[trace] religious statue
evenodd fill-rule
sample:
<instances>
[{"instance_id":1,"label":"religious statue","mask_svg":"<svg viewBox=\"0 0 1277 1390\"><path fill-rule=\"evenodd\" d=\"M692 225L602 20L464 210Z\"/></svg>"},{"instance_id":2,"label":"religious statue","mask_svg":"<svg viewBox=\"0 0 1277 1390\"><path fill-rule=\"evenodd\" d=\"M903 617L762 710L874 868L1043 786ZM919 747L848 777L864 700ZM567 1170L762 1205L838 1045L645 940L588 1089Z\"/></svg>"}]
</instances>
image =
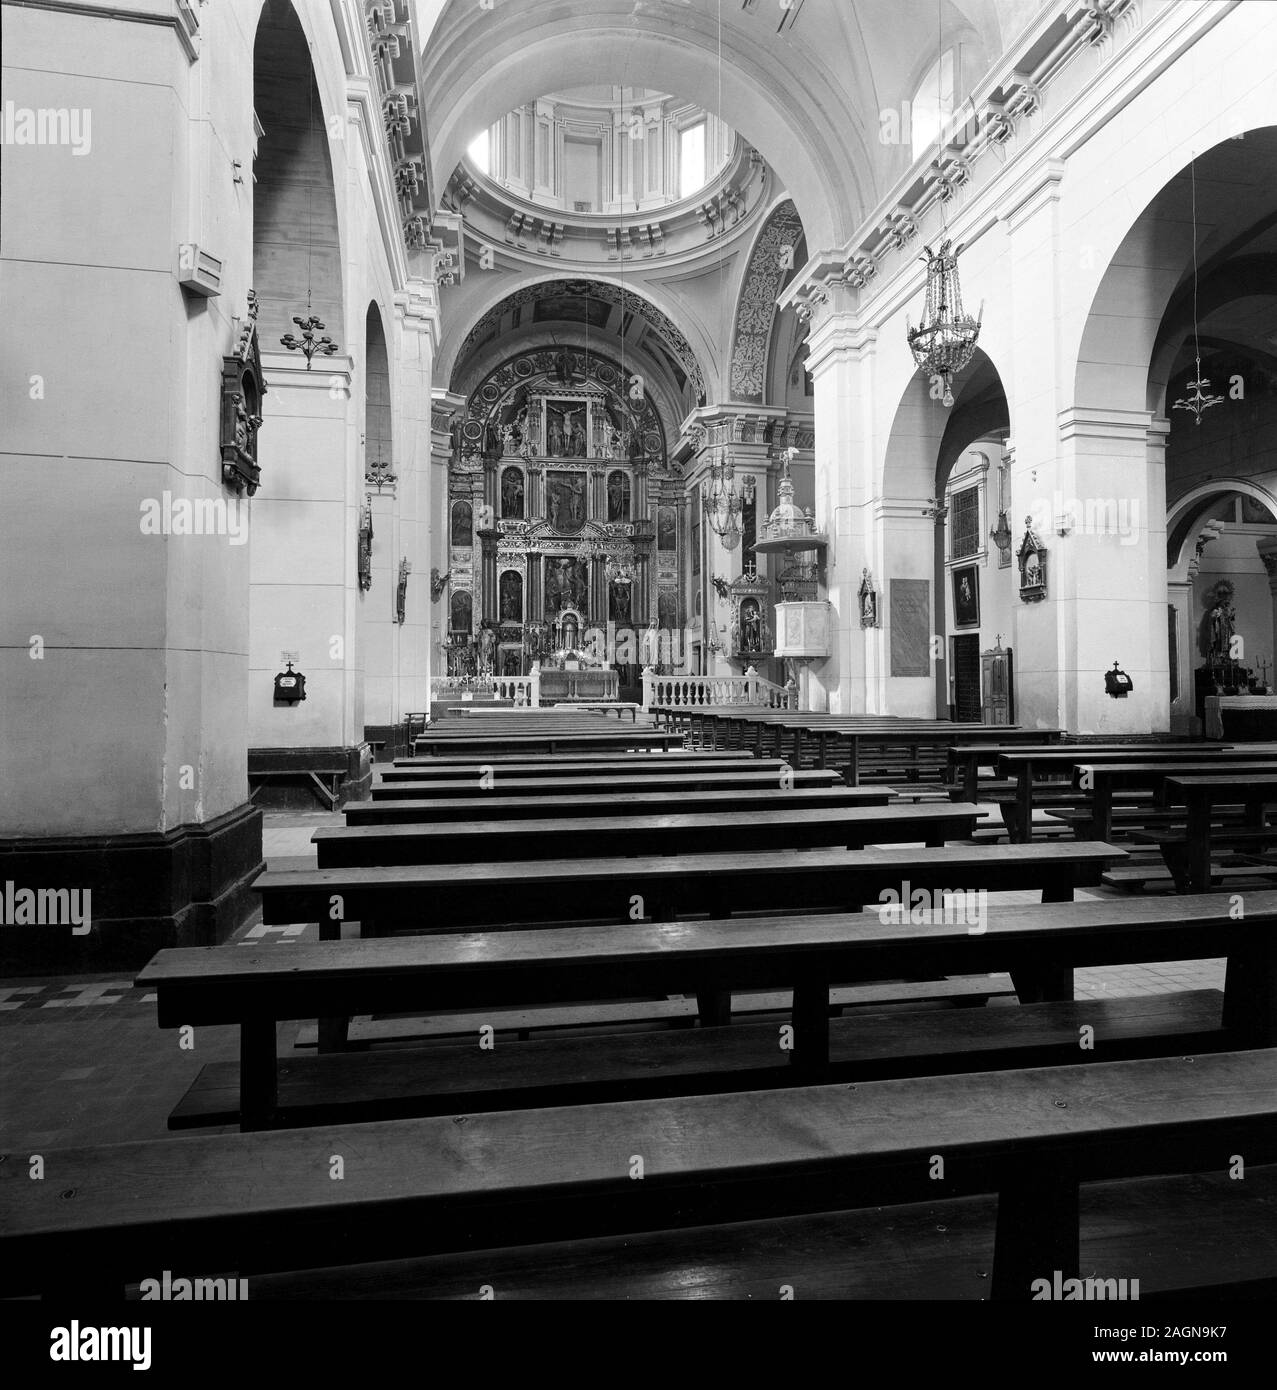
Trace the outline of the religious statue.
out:
<instances>
[{"instance_id":1,"label":"religious statue","mask_svg":"<svg viewBox=\"0 0 1277 1390\"><path fill-rule=\"evenodd\" d=\"M480 658L479 662L481 673L487 675L492 674L496 645L496 635L491 627L484 627L481 633L479 651Z\"/></svg>"},{"instance_id":2,"label":"religious statue","mask_svg":"<svg viewBox=\"0 0 1277 1390\"><path fill-rule=\"evenodd\" d=\"M547 435L547 453L551 456L558 457L564 454L564 434L560 415L550 411L548 418Z\"/></svg>"},{"instance_id":3,"label":"religious statue","mask_svg":"<svg viewBox=\"0 0 1277 1390\"><path fill-rule=\"evenodd\" d=\"M570 438L570 454L574 457L587 457L587 444L584 420L585 416L584 409L573 413Z\"/></svg>"},{"instance_id":4,"label":"religious statue","mask_svg":"<svg viewBox=\"0 0 1277 1390\"><path fill-rule=\"evenodd\" d=\"M622 472L614 472L609 475L607 490L608 494L608 522L622 522L628 520L629 504L629 494L628 480Z\"/></svg>"},{"instance_id":5,"label":"religious statue","mask_svg":"<svg viewBox=\"0 0 1277 1390\"><path fill-rule=\"evenodd\" d=\"M502 483L503 517L521 518L523 514L523 503L524 487L522 475L516 468L507 468L503 474Z\"/></svg>"},{"instance_id":6,"label":"religious statue","mask_svg":"<svg viewBox=\"0 0 1277 1390\"><path fill-rule=\"evenodd\" d=\"M1212 663L1222 664L1232 660L1232 648L1235 629L1234 625L1235 613L1229 602L1232 594L1221 590L1217 590L1217 601L1210 615L1210 659Z\"/></svg>"},{"instance_id":7,"label":"religious statue","mask_svg":"<svg viewBox=\"0 0 1277 1390\"><path fill-rule=\"evenodd\" d=\"M761 618L757 604L752 601L748 601L741 606L741 617L743 636L743 649L750 652L760 651L762 645Z\"/></svg>"},{"instance_id":8,"label":"religious statue","mask_svg":"<svg viewBox=\"0 0 1277 1390\"><path fill-rule=\"evenodd\" d=\"M500 586L500 604L502 621L518 622L522 616L522 599L520 578L516 573L507 572L502 575Z\"/></svg>"}]
</instances>

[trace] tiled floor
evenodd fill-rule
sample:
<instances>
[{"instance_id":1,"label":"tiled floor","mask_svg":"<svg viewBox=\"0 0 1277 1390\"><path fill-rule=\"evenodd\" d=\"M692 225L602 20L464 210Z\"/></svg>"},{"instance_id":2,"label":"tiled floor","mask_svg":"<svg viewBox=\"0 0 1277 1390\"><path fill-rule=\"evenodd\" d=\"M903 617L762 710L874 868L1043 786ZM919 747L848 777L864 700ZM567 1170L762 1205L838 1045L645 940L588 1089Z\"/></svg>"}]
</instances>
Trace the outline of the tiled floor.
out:
<instances>
[{"instance_id":1,"label":"tiled floor","mask_svg":"<svg viewBox=\"0 0 1277 1390\"><path fill-rule=\"evenodd\" d=\"M0 980L0 1076L3 1080L0 1114L0 1147L23 1151L87 1143L104 1143L165 1136L167 1116L205 1063L237 1057L237 1030L228 1027L196 1029L192 1050L181 1050L178 1031L157 1028L154 996L133 988L131 977L122 973ZM1075 987L1079 998L1149 995L1198 988L1223 988L1224 962L1218 960L1140 965L1076 972ZM345 823L340 813L267 813L264 828L264 853L272 869L314 865L311 837L316 826ZM283 948L318 936L315 926L265 927L259 923L241 928L234 940L259 947L266 941ZM293 1046L298 1024L280 1025L278 1046L281 1057ZM1036 895L1025 893L991 894L991 901L1033 903Z\"/></svg>"}]
</instances>

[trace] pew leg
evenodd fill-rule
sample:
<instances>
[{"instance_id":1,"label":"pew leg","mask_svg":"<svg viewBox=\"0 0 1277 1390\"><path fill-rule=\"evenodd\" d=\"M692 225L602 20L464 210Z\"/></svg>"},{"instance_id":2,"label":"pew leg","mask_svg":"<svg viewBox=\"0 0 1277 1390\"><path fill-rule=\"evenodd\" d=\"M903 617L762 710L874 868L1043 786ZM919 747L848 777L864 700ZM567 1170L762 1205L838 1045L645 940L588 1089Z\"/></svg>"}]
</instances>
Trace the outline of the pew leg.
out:
<instances>
[{"instance_id":1,"label":"pew leg","mask_svg":"<svg viewBox=\"0 0 1277 1390\"><path fill-rule=\"evenodd\" d=\"M829 1062L829 987L827 981L799 983L794 990L792 1021L794 1037L790 1060L792 1066L803 1076L815 1080L827 1070Z\"/></svg>"},{"instance_id":2,"label":"pew leg","mask_svg":"<svg viewBox=\"0 0 1277 1390\"><path fill-rule=\"evenodd\" d=\"M1074 999L1073 967L1045 961L1011 968L1010 974L1020 1003L1066 1002ZM1071 884L1044 886L1041 896L1042 903L1073 902L1074 892Z\"/></svg>"},{"instance_id":3,"label":"pew leg","mask_svg":"<svg viewBox=\"0 0 1277 1390\"><path fill-rule=\"evenodd\" d=\"M349 1017L324 1017L318 1020L318 1050L322 1053L330 1053L342 1051L347 1047L348 1039Z\"/></svg>"},{"instance_id":4,"label":"pew leg","mask_svg":"<svg viewBox=\"0 0 1277 1390\"><path fill-rule=\"evenodd\" d=\"M725 1026L731 1024L732 998L730 991L715 989L697 990L696 997L699 1017L701 1025L707 1027Z\"/></svg>"},{"instance_id":5,"label":"pew leg","mask_svg":"<svg viewBox=\"0 0 1277 1390\"><path fill-rule=\"evenodd\" d=\"M1233 952L1227 960L1222 1021L1225 1028L1237 1034L1235 1045L1246 1047L1277 1047L1277 942L1267 941L1255 952Z\"/></svg>"},{"instance_id":6,"label":"pew leg","mask_svg":"<svg viewBox=\"0 0 1277 1390\"><path fill-rule=\"evenodd\" d=\"M276 1042L276 1023L274 1019L253 1018L241 1022L240 1071L240 1127L243 1132L268 1128L274 1115L277 1101Z\"/></svg>"},{"instance_id":7,"label":"pew leg","mask_svg":"<svg viewBox=\"0 0 1277 1390\"><path fill-rule=\"evenodd\" d=\"M1079 1238L1079 1186L1073 1174L1054 1168L1006 1178L999 1191L991 1297L996 1300L1031 1300L1033 1281L1044 1278L1053 1288L1057 1270L1062 1280L1078 1278L1080 1261Z\"/></svg>"}]
</instances>

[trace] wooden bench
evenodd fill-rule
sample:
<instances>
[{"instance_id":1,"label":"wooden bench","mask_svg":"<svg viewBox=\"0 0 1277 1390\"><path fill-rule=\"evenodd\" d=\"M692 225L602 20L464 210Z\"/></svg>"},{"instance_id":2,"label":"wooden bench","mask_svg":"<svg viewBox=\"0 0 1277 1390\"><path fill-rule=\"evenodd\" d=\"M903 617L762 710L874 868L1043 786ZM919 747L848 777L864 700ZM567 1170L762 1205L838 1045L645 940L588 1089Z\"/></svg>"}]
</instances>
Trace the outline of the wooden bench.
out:
<instances>
[{"instance_id":1,"label":"wooden bench","mask_svg":"<svg viewBox=\"0 0 1277 1390\"><path fill-rule=\"evenodd\" d=\"M1176 775L1165 778L1166 797L1184 801L1188 815L1185 829L1143 833L1143 837L1157 844L1180 891L1205 892L1211 885L1214 850L1224 844L1259 848L1277 841L1277 827L1266 826L1265 808L1277 801L1277 771L1264 772L1244 771L1239 768L1220 775ZM1214 823L1221 806L1241 804L1244 809L1245 827L1217 830Z\"/></svg>"},{"instance_id":2,"label":"wooden bench","mask_svg":"<svg viewBox=\"0 0 1277 1390\"><path fill-rule=\"evenodd\" d=\"M1172 776L1210 775L1220 769L1220 761L1213 755L1201 761L1149 761L1117 764L1100 761L1075 765L1073 776L1074 787L1089 794L1089 801L1072 820L1078 834L1110 841L1115 821L1127 821L1136 829L1180 814L1164 811L1166 782ZM1228 760L1229 775L1269 771L1277 772L1277 753L1270 759ZM1148 793L1153 804L1123 808L1115 799L1119 792Z\"/></svg>"},{"instance_id":3,"label":"wooden bench","mask_svg":"<svg viewBox=\"0 0 1277 1390\"><path fill-rule=\"evenodd\" d=\"M342 921L374 922L378 930L458 931L474 927L520 927L549 922L627 922L766 912L843 911L879 901L883 891L957 891L989 889L1041 891L1043 902L1071 900L1076 887L1095 886L1107 865L1127 858L1126 851L1102 842L1005 846L994 858L983 848L950 845L937 849L767 851L651 857L604 858L282 871L262 873L251 887L261 896L264 924L318 923L322 940L340 939Z\"/></svg>"},{"instance_id":4,"label":"wooden bench","mask_svg":"<svg viewBox=\"0 0 1277 1390\"><path fill-rule=\"evenodd\" d=\"M168 1267L191 1272L234 1270L242 1277L345 1263L524 1244L991 1193L999 1198L990 1294L997 1299L1029 1300L1035 1279L1079 1276L1080 1185L1117 1178L1227 1169L1235 1153L1254 1166L1277 1161L1277 1050L1251 1051L654 1100L43 1150L46 1181L29 1181L25 1150L0 1161L0 1226L6 1233L0 1293L119 1296L126 1285ZM332 1181L334 1155L345 1158L343 1181ZM935 1154L945 1157L943 1178L936 1178Z\"/></svg>"},{"instance_id":5,"label":"wooden bench","mask_svg":"<svg viewBox=\"0 0 1277 1390\"><path fill-rule=\"evenodd\" d=\"M717 769L652 772L641 776L618 772L538 777L507 776L495 771L488 776L478 767L469 777L377 782L370 788L373 802L401 799L490 797L497 795L527 797L533 796L590 795L603 798L635 793L757 789L784 792L794 788L835 787L843 785L837 773L830 771L796 771L762 768L745 771L724 771Z\"/></svg>"},{"instance_id":6,"label":"wooden bench","mask_svg":"<svg viewBox=\"0 0 1277 1390\"><path fill-rule=\"evenodd\" d=\"M1077 765L1097 762L1095 752L1055 749L1044 752L1013 751L999 754L998 773L1015 781L1015 791L1007 800L982 791L981 800L1000 800L1003 817L1012 839L1023 844L1032 837L1032 819L1035 806L1062 805L1076 806L1089 799L1089 793L1081 793L1073 787L1072 781ZM1152 760L1163 763L1190 763L1200 761L1202 756L1199 746L1186 745L1176 749L1160 749L1151 755L1148 748L1106 751L1102 758L1107 765L1142 764ZM1225 763L1253 760L1256 752L1246 745L1213 750L1211 757ZM1070 779L1066 785L1041 781L1043 773Z\"/></svg>"},{"instance_id":7,"label":"wooden bench","mask_svg":"<svg viewBox=\"0 0 1277 1390\"><path fill-rule=\"evenodd\" d=\"M556 703L552 708L556 710L573 709L573 708L599 712L605 715L615 712L619 721L625 713L629 713L632 722L637 724L637 715L643 708L640 704L620 701L584 701L582 702L566 702Z\"/></svg>"},{"instance_id":8,"label":"wooden bench","mask_svg":"<svg viewBox=\"0 0 1277 1390\"><path fill-rule=\"evenodd\" d=\"M759 772L779 773L792 768L781 759L733 757L698 758L696 755L629 755L611 760L565 756L543 761L513 757L478 757L466 760L436 759L397 759L394 766L382 770L379 782L408 781L434 781L475 778L490 768L493 775L522 778L603 775L616 774L629 777L666 776L679 773Z\"/></svg>"},{"instance_id":9,"label":"wooden bench","mask_svg":"<svg viewBox=\"0 0 1277 1390\"><path fill-rule=\"evenodd\" d=\"M319 869L374 865L409 865L532 859L566 852L576 857L671 855L695 844L698 853L838 847L862 850L866 844L921 843L933 847L968 838L984 813L978 807L947 803L937 808L898 806L801 809L789 806L777 792L770 808L576 818L567 824L557 817L501 820L490 818L432 823L322 827L313 836Z\"/></svg>"},{"instance_id":10,"label":"wooden bench","mask_svg":"<svg viewBox=\"0 0 1277 1390\"><path fill-rule=\"evenodd\" d=\"M792 987L793 1049L780 1055L775 1029L744 1033L721 1045L699 1040L679 1053L678 1040L630 1042L632 1068L620 1067L600 1045L513 1052L509 1074L475 1047L439 1058L405 1056L379 1080L375 1062L328 1070L293 1068L293 1114L314 1111L327 1094L333 1106L451 1104L447 1098L467 1093L464 1109L487 1104L467 1094L491 1086L499 1109L521 1090L585 1087L611 1084L699 1084L713 1071L714 1088L783 1083L778 1065L822 1076L835 1062L860 1076L865 1065L885 1075L925 1058L921 1070L963 1070L943 1058L1059 1044L1062 1026L1075 1049L1080 1025L1089 1022L1102 1040L1100 1059L1119 1042L1195 1034L1194 1048L1218 1040L1261 1045L1277 1043L1277 891L1254 895L1243 920L1229 895L1202 895L1175 904L1091 901L1022 908L994 906L983 923L884 923L876 913L534 931L299 946L286 955L231 948L161 951L135 982L158 995L159 1026L238 1023L243 1036L238 1080L224 1065L212 1072L214 1105L190 1105L189 1113L223 1115L227 1088L238 1082L247 1098L246 1122L269 1123L277 1107L274 1023L281 1019L436 1008L491 1009L694 991L712 1022L728 1022L734 991ZM861 1015L830 1044L830 989L840 982L1006 971L1020 984L1046 981L1059 1002L1071 999L1074 969L1144 960L1207 959L1228 956L1223 1016L1215 999L1130 1001L1109 1011L1056 1011L1033 1021L1023 1010L963 1020L889 1015L875 1025ZM424 1068L426 1086L407 1091L403 1080ZM1004 1065L1025 1065L1018 1053Z\"/></svg>"},{"instance_id":11,"label":"wooden bench","mask_svg":"<svg viewBox=\"0 0 1277 1390\"><path fill-rule=\"evenodd\" d=\"M800 1301L987 1301L998 1199L979 1196L864 1209L457 1254L254 1278L250 1293L254 1300L477 1300L486 1284L500 1301L775 1301L786 1283ZM1139 1300L1159 1310L1169 1298L1270 1301L1277 1295L1277 1233L1256 1216L1277 1206L1277 1166L1247 1167L1244 1199L1238 1200L1238 1181L1222 1173L1088 1183L1080 1223L1080 1262L1082 1271L1119 1271L1138 1282Z\"/></svg>"},{"instance_id":12,"label":"wooden bench","mask_svg":"<svg viewBox=\"0 0 1277 1390\"><path fill-rule=\"evenodd\" d=\"M562 795L547 797L523 797L504 794L503 789L465 799L432 797L428 788L423 798L353 803L344 808L347 825L398 824L455 820L500 819L571 818L632 815L641 816L675 808L681 812L766 810L780 803L789 808L807 810L826 808L886 806L891 798L891 789L841 786L782 788L778 779L776 787L759 789L634 792L601 799L596 795Z\"/></svg>"},{"instance_id":13,"label":"wooden bench","mask_svg":"<svg viewBox=\"0 0 1277 1390\"><path fill-rule=\"evenodd\" d=\"M1061 1026L1076 1049L1081 1018L1108 1044L1186 1032L1252 1046L1277 1044L1277 891L1252 895L1245 918L1237 919L1231 895L1202 895L1167 906L1154 900L989 908L985 922L891 923L875 912L483 934L296 946L288 952L185 948L160 952L138 977L137 986L157 992L160 1027L238 1024L242 1032L239 1074L245 1124L270 1124L277 1108L276 1021L439 1008L479 1009L695 992L704 1019L728 1022L733 991L793 989L793 1047L781 1054L774 1028L719 1044L698 1040L680 1053L678 1039L629 1043L635 1065L628 1074L608 1061L596 1040L566 1058L541 1044L515 1055L503 1089L508 1093L564 1079L564 1090L608 1078L640 1087L664 1072L697 1086L716 1061L715 1089L722 1089L727 1072L745 1073L743 1085L782 1083L775 1066L822 1077L832 1063L890 1069L926 1058L921 1069L945 1070L944 1054L970 1056L1059 1043ZM1176 1025L1172 1004L1141 1020L1141 1007L1092 1017L1064 1010L1045 1017L1045 1035L1022 1009L948 1021L911 1014L907 1023L852 1020L837 1048L830 1043L830 988L852 982L1008 971L1025 1001L1069 1002L1075 968L1158 960L1218 958L1228 957L1223 1013L1203 996ZM469 1064L460 1053L426 1066L430 1085L413 1100L481 1089L481 1074L497 1085L491 1052L480 1055L476 1040ZM402 1093L404 1062L389 1084L334 1085L333 1104L383 1102ZM323 1084L296 1072L311 1108L322 1100ZM369 1076L353 1063L337 1080ZM223 1099L230 1077L223 1068L217 1075Z\"/></svg>"},{"instance_id":14,"label":"wooden bench","mask_svg":"<svg viewBox=\"0 0 1277 1390\"><path fill-rule=\"evenodd\" d=\"M1054 737L1027 738L973 740L951 745L947 750L950 793L955 799L967 801L979 800L983 791L1000 792L1007 790L1005 779L995 787L982 785L981 768L996 770L1001 754L1046 755L1077 751L1089 762L1102 761L1105 753L1127 754L1132 751L1144 751L1149 758L1156 758L1162 749L1188 746L1181 741L1172 741L1169 737L1159 740L1063 744L1058 734ZM1194 747L1205 757L1205 746L1197 743Z\"/></svg>"},{"instance_id":15,"label":"wooden bench","mask_svg":"<svg viewBox=\"0 0 1277 1390\"><path fill-rule=\"evenodd\" d=\"M683 747L682 733L644 729L631 731L591 732L542 732L522 734L504 734L497 732L446 734L433 730L417 736L414 746L417 752L429 755L445 755L451 752L547 752L600 749L666 749Z\"/></svg>"}]
</instances>

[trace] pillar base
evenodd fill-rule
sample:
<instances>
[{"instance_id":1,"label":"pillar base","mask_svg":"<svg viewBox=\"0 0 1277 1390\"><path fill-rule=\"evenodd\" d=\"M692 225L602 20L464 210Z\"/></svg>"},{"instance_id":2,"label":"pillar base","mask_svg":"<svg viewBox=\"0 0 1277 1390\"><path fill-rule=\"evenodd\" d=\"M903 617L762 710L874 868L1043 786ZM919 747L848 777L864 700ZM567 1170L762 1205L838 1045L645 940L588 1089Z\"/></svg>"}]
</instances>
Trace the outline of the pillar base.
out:
<instances>
[{"instance_id":1,"label":"pillar base","mask_svg":"<svg viewBox=\"0 0 1277 1390\"><path fill-rule=\"evenodd\" d=\"M180 826L166 832L49 839L9 839L0 841L0 894L11 881L15 889L90 890L89 932L76 936L71 925L2 925L5 974L17 975L141 968L160 948L222 944L254 913L258 900L249 887L263 868L261 811L248 803L206 824Z\"/></svg>"}]
</instances>

